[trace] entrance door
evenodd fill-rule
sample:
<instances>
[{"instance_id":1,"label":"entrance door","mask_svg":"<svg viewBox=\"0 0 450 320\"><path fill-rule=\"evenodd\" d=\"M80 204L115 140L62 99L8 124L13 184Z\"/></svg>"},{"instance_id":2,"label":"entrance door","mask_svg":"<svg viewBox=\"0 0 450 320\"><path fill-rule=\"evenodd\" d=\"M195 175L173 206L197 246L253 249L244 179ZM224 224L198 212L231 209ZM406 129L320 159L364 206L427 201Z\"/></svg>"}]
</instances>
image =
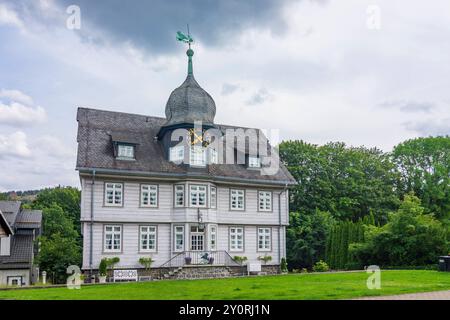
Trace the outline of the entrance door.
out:
<instances>
[{"instance_id":1,"label":"entrance door","mask_svg":"<svg viewBox=\"0 0 450 320\"><path fill-rule=\"evenodd\" d=\"M8 277L8 285L13 286L21 286L22 284L22 277L20 276L10 276L12 277Z\"/></svg>"},{"instance_id":2,"label":"entrance door","mask_svg":"<svg viewBox=\"0 0 450 320\"><path fill-rule=\"evenodd\" d=\"M190 234L191 240L191 250L194 251L203 251L204 249L204 236L205 236L204 232L204 228L201 228L197 226L191 226L191 230Z\"/></svg>"}]
</instances>

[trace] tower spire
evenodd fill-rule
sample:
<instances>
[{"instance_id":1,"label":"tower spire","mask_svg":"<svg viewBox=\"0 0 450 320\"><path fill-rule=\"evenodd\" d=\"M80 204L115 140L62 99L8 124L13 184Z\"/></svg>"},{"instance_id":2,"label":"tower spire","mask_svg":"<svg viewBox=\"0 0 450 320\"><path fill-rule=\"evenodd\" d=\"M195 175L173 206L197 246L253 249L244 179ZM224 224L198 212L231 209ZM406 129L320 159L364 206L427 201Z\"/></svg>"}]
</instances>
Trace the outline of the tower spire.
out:
<instances>
[{"instance_id":1,"label":"tower spire","mask_svg":"<svg viewBox=\"0 0 450 320\"><path fill-rule=\"evenodd\" d=\"M177 33L176 38L177 40L188 44L188 49L186 53L188 57L188 76L193 75L193 67L192 56L194 55L194 51L191 48L191 44L194 40L193 39L190 35L189 25L187 25L187 35L179 31Z\"/></svg>"}]
</instances>

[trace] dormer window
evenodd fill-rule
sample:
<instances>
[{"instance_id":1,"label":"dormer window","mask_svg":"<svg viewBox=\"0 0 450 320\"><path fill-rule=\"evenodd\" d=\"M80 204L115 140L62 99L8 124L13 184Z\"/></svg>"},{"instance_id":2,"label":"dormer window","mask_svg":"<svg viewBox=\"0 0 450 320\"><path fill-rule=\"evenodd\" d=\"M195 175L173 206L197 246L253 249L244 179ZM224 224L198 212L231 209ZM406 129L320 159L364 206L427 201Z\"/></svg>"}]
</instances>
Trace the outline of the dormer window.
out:
<instances>
[{"instance_id":1,"label":"dormer window","mask_svg":"<svg viewBox=\"0 0 450 320\"><path fill-rule=\"evenodd\" d=\"M218 152L217 150L213 148L209 148L209 163L212 164L218 164L219 162L219 157Z\"/></svg>"},{"instance_id":2,"label":"dormer window","mask_svg":"<svg viewBox=\"0 0 450 320\"><path fill-rule=\"evenodd\" d=\"M173 146L175 147L171 147L169 153L170 161L175 162L182 162L184 159L184 146Z\"/></svg>"},{"instance_id":3,"label":"dormer window","mask_svg":"<svg viewBox=\"0 0 450 320\"><path fill-rule=\"evenodd\" d=\"M248 167L251 168L260 168L261 166L261 159L259 157L255 156L249 156L248 161Z\"/></svg>"},{"instance_id":4,"label":"dormer window","mask_svg":"<svg viewBox=\"0 0 450 320\"><path fill-rule=\"evenodd\" d=\"M191 146L190 159L190 165L193 166L205 166L206 164L206 149L202 147L194 146L192 148Z\"/></svg>"},{"instance_id":5,"label":"dormer window","mask_svg":"<svg viewBox=\"0 0 450 320\"><path fill-rule=\"evenodd\" d=\"M135 154L134 146L132 145L118 144L118 147L117 158L122 159L134 159L135 157L134 152Z\"/></svg>"}]
</instances>

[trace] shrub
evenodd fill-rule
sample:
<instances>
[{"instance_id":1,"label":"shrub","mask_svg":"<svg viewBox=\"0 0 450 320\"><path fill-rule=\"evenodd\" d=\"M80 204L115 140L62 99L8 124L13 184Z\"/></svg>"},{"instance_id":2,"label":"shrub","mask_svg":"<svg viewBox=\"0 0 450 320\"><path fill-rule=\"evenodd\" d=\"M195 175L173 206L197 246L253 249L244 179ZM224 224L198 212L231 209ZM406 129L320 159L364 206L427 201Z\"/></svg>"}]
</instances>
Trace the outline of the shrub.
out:
<instances>
[{"instance_id":1,"label":"shrub","mask_svg":"<svg viewBox=\"0 0 450 320\"><path fill-rule=\"evenodd\" d=\"M142 257L139 259L139 263L147 270L149 270L151 266L154 261L151 257L145 258L146 257Z\"/></svg>"},{"instance_id":2,"label":"shrub","mask_svg":"<svg viewBox=\"0 0 450 320\"><path fill-rule=\"evenodd\" d=\"M324 272L329 271L329 267L327 263L322 260L319 260L313 267L313 271L316 272Z\"/></svg>"},{"instance_id":3,"label":"shrub","mask_svg":"<svg viewBox=\"0 0 450 320\"><path fill-rule=\"evenodd\" d=\"M264 264L265 264L273 259L272 258L271 256L264 255L266 256L259 256L258 258L259 260L264 262Z\"/></svg>"},{"instance_id":4,"label":"shrub","mask_svg":"<svg viewBox=\"0 0 450 320\"><path fill-rule=\"evenodd\" d=\"M281 272L286 273L284 272L288 272L287 263L286 259L284 256L281 260L281 264L280 266Z\"/></svg>"},{"instance_id":5,"label":"shrub","mask_svg":"<svg viewBox=\"0 0 450 320\"><path fill-rule=\"evenodd\" d=\"M235 256L234 255L233 260L242 265L246 260L247 262L247 257L243 256Z\"/></svg>"},{"instance_id":6,"label":"shrub","mask_svg":"<svg viewBox=\"0 0 450 320\"><path fill-rule=\"evenodd\" d=\"M107 274L107 258L103 258L100 263L99 266L99 275L102 276L106 276Z\"/></svg>"}]
</instances>

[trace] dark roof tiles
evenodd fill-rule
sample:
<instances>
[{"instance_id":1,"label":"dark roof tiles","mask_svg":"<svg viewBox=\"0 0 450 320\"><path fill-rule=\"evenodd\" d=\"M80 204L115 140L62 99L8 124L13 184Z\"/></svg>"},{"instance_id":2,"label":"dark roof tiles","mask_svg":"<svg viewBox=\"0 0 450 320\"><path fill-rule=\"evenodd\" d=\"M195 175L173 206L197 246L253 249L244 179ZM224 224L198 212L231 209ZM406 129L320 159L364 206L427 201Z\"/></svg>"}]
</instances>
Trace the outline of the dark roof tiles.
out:
<instances>
[{"instance_id":1,"label":"dark roof tiles","mask_svg":"<svg viewBox=\"0 0 450 320\"><path fill-rule=\"evenodd\" d=\"M166 174L171 176L186 177L196 175L213 179L218 178L232 181L238 179L250 180L257 183L279 184L293 184L295 181L285 167L281 164L277 173L273 175L262 175L259 170L249 170L244 165L232 164L209 165L201 169L195 169L188 166L178 165L167 160L161 142L155 138L165 122L165 118L152 117L140 115L83 108L79 108L77 116L78 124L78 147L77 170L87 169L110 170L122 172L139 173L150 175ZM120 160L115 158L112 145L111 136L116 134L125 135L132 138L137 145L135 152L135 161ZM236 127L221 125L217 125L222 130Z\"/></svg>"}]
</instances>

